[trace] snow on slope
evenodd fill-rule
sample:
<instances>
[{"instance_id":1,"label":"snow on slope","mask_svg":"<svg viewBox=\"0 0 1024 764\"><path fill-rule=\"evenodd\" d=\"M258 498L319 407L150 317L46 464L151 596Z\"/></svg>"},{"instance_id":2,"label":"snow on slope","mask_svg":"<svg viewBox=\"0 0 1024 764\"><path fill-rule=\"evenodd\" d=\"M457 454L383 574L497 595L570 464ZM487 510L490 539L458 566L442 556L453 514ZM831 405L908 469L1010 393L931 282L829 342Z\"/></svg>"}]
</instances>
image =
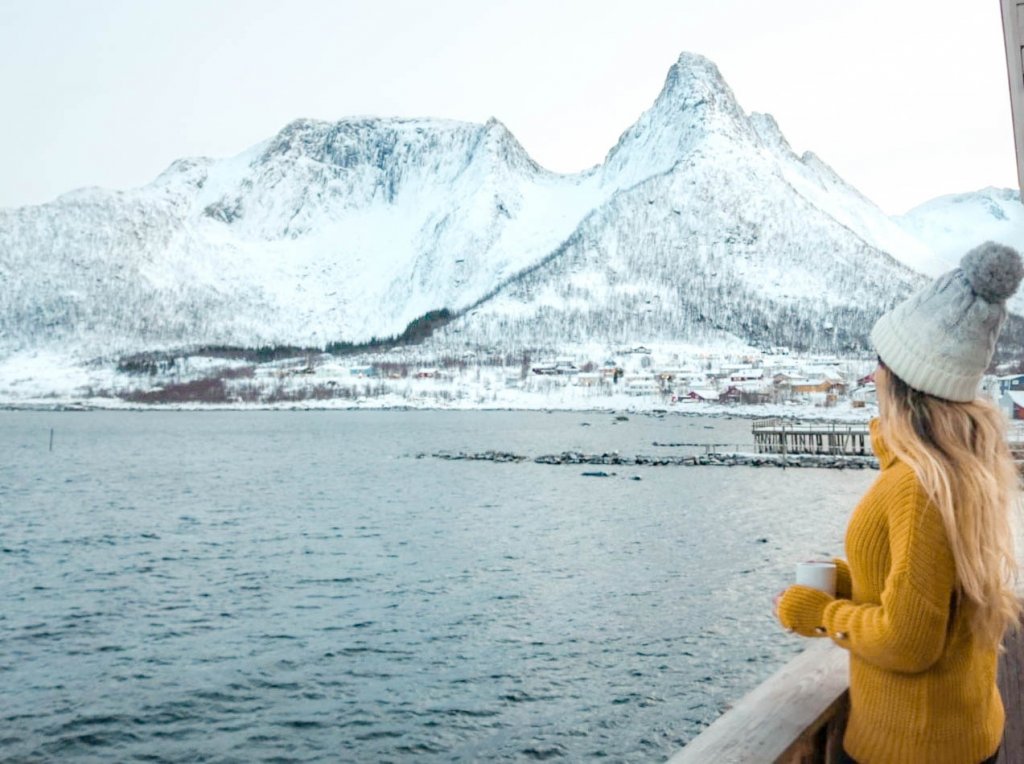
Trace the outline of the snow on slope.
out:
<instances>
[{"instance_id":1,"label":"snow on slope","mask_svg":"<svg viewBox=\"0 0 1024 764\"><path fill-rule=\"evenodd\" d=\"M754 113L750 117L750 121L765 147L776 156L782 176L794 191L818 209L825 212L837 222L845 226L876 249L890 254L897 260L914 270L924 272L932 256L928 247L887 217L880 208L843 180L835 171L812 152L806 152L798 158L771 115Z\"/></svg>"},{"instance_id":2,"label":"snow on slope","mask_svg":"<svg viewBox=\"0 0 1024 764\"><path fill-rule=\"evenodd\" d=\"M1024 210L1018 190L989 187L975 192L942 196L921 204L903 215L894 217L894 221L906 231L926 244L934 256L933 260L920 270L932 276L936 276L955 266L964 253L986 240L993 240L1024 251Z\"/></svg>"}]
</instances>

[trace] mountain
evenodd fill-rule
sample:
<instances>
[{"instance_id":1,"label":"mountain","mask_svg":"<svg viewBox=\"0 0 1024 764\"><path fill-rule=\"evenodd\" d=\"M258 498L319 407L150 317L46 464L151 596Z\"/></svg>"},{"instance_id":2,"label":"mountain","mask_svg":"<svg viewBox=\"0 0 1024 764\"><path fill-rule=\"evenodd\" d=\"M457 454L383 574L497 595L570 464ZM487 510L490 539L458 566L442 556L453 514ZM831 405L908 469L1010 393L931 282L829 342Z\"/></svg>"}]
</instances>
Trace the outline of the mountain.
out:
<instances>
[{"instance_id":1,"label":"mountain","mask_svg":"<svg viewBox=\"0 0 1024 764\"><path fill-rule=\"evenodd\" d=\"M464 306L559 244L598 201L586 176L562 177L539 169L500 122L477 125L442 121L365 119L328 123L301 120L288 125L277 136L229 160L180 160L144 188L119 193L94 189L70 193L47 205L0 211L0 278L12 287L0 293L0 343L8 350L55 342L73 344L88 353L115 353L203 344L321 344L334 340L358 341L399 332L415 317L438 306Z\"/></svg>"},{"instance_id":2,"label":"mountain","mask_svg":"<svg viewBox=\"0 0 1024 764\"><path fill-rule=\"evenodd\" d=\"M1024 207L1018 190L989 187L975 192L942 196L921 204L903 215L894 217L894 221L909 234L923 242L935 256L929 261L922 264L921 271L931 276L936 276L955 266L965 252L987 240L996 241L1024 251Z\"/></svg>"},{"instance_id":3,"label":"mountain","mask_svg":"<svg viewBox=\"0 0 1024 764\"><path fill-rule=\"evenodd\" d=\"M1024 207L1018 190L989 187L975 192L941 196L918 206L903 215L894 217L893 221L909 235L920 241L928 249L928 257L916 265L919 271L933 277L954 268L967 251L988 240L1000 242L1024 252ZM1009 307L1019 314L1024 314L1024 295L1018 294L1009 300Z\"/></svg>"},{"instance_id":4,"label":"mountain","mask_svg":"<svg viewBox=\"0 0 1024 764\"><path fill-rule=\"evenodd\" d=\"M616 343L679 339L704 342L737 338L756 344L784 344L803 349L854 351L866 348L866 336L878 315L925 280L903 263L927 258L929 252L813 154L795 155L770 115L745 115L713 64L702 58L684 55L671 69L656 103L620 139L598 171L604 187L619 186L606 203L589 214L563 246L517 278L504 284L434 339L440 344L555 349L600 338Z\"/></svg>"},{"instance_id":5,"label":"mountain","mask_svg":"<svg viewBox=\"0 0 1024 764\"><path fill-rule=\"evenodd\" d=\"M600 166L566 176L541 169L497 119L482 125L439 120L362 118L330 122L299 120L232 159L179 159L149 185L128 191L80 190L45 204L0 212L0 356L56 347L82 358L110 358L151 350L184 352L204 346L328 345L400 334L416 318L444 307L457 317L431 340L435 348L555 349L583 342L673 341L783 344L810 350L859 351L876 316L925 280L915 269L931 252L812 154L795 155L771 116L744 113L713 63L686 53L673 65L653 106L625 131Z\"/></svg>"}]
</instances>

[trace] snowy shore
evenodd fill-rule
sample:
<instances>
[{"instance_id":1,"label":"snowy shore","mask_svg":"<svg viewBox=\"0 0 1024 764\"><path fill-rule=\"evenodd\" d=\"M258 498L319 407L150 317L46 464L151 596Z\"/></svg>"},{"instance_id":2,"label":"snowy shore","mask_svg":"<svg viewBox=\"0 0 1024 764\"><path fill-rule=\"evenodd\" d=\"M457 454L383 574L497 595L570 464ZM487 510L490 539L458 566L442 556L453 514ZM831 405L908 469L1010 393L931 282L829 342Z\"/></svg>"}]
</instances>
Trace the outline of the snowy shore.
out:
<instances>
[{"instance_id":1,"label":"snowy shore","mask_svg":"<svg viewBox=\"0 0 1024 764\"><path fill-rule=\"evenodd\" d=\"M12 399L0 399L0 410L71 411L105 410L138 411L364 411L368 410L467 411L548 411L622 413L655 416L731 417L755 419L773 417L805 421L834 421L861 423L869 421L878 411L873 407L855 409L842 406L826 408L810 405L716 405L712 404L670 405L658 400L641 400L628 396L572 402L544 398L481 402L456 400L442 403L430 400L410 401L397 396L383 396L361 401L327 400L288 401L271 403L200 403L196 402L140 404L109 397L47 397Z\"/></svg>"},{"instance_id":2,"label":"snowy shore","mask_svg":"<svg viewBox=\"0 0 1024 764\"><path fill-rule=\"evenodd\" d=\"M417 372L415 368L399 379L380 374L389 366L380 362L364 376L357 360L316 359L312 364L305 359L255 365L210 358L190 357L155 375L129 372L112 363L90 363L45 353L0 359L0 410L132 410L243 411L266 410L475 410L617 412L657 415L662 414L866 422L876 413L873 405L856 408L848 397L822 406L822 398L760 404L689 399L659 388L637 389L625 383L584 386L575 379L540 376L511 367L467 364L458 368Z\"/></svg>"}]
</instances>

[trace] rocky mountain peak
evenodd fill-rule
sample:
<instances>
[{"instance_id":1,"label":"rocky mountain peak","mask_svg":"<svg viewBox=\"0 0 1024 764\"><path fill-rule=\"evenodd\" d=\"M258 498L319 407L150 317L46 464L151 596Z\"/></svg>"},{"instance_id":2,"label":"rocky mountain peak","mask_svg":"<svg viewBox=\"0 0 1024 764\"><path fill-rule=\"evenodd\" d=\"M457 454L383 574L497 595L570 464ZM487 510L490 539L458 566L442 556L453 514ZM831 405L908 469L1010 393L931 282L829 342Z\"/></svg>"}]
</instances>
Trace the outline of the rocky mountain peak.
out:
<instances>
[{"instance_id":1,"label":"rocky mountain peak","mask_svg":"<svg viewBox=\"0 0 1024 764\"><path fill-rule=\"evenodd\" d=\"M636 182L647 176L664 173L711 137L723 137L734 143L749 143L757 138L748 120L716 66L704 56L684 52L670 68L663 87L651 108L644 112L636 123L623 134L607 156L604 171Z\"/></svg>"}]
</instances>

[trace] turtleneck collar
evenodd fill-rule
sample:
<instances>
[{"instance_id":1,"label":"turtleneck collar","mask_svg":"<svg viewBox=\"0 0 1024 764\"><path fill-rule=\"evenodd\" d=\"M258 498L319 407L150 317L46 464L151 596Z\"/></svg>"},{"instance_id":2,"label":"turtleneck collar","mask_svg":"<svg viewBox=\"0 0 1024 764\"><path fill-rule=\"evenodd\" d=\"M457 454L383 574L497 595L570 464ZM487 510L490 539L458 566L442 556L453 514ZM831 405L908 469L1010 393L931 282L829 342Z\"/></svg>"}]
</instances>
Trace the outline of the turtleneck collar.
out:
<instances>
[{"instance_id":1,"label":"turtleneck collar","mask_svg":"<svg viewBox=\"0 0 1024 764\"><path fill-rule=\"evenodd\" d=\"M870 420L869 427L872 448L878 458L881 470L887 469L898 459L891 450L881 434L881 419L877 417Z\"/></svg>"}]
</instances>

